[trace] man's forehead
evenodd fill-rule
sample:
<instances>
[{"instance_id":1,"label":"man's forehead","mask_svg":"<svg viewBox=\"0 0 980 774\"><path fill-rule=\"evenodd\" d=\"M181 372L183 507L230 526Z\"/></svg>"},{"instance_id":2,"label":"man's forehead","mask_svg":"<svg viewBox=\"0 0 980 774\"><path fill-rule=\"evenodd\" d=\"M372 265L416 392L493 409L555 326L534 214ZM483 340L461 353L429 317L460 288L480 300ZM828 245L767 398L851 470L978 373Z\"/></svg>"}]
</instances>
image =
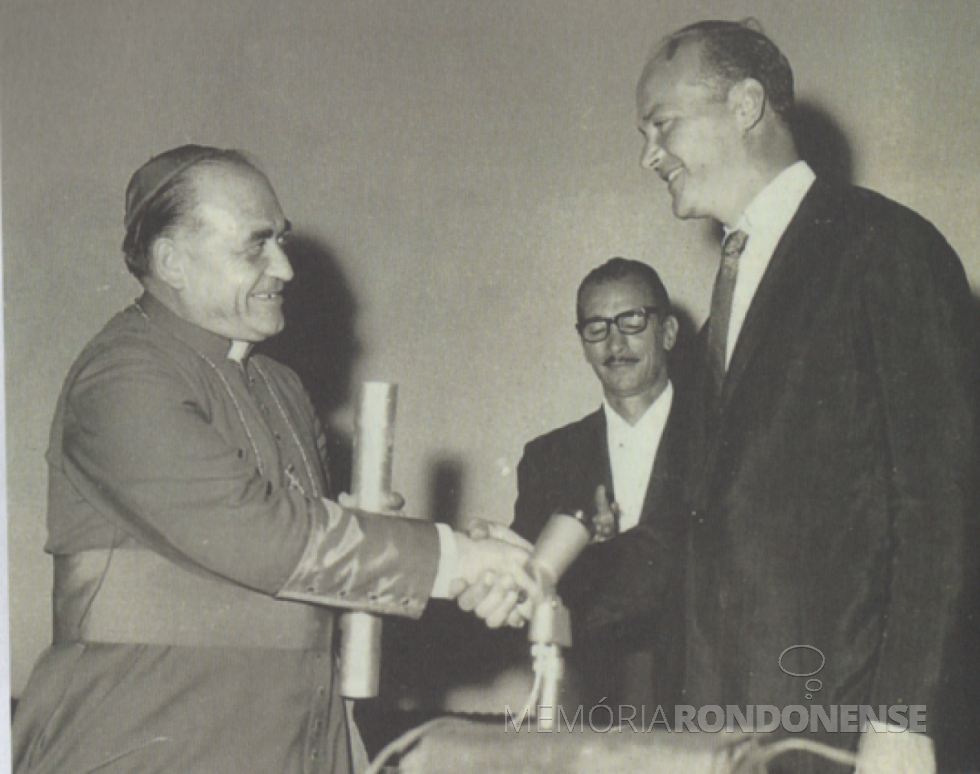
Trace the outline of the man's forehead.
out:
<instances>
[{"instance_id":1,"label":"man's forehead","mask_svg":"<svg viewBox=\"0 0 980 774\"><path fill-rule=\"evenodd\" d=\"M198 213L229 219L267 220L272 219L278 220L283 218L276 195L268 181L261 173L245 167L229 164L208 164L194 170L193 182Z\"/></svg>"},{"instance_id":2,"label":"man's forehead","mask_svg":"<svg viewBox=\"0 0 980 774\"><path fill-rule=\"evenodd\" d=\"M251 168L236 164L224 162L217 163L200 163L191 170L192 180L199 196L215 197L233 195L239 191L257 186L271 187L265 177L259 172Z\"/></svg>"},{"instance_id":3,"label":"man's forehead","mask_svg":"<svg viewBox=\"0 0 980 774\"><path fill-rule=\"evenodd\" d=\"M709 89L703 77L700 55L700 45L695 43L686 43L681 45L670 59L666 58L665 52L659 52L644 70L637 88L637 103L641 118L649 118L654 111L673 104L708 95Z\"/></svg>"},{"instance_id":4,"label":"man's forehead","mask_svg":"<svg viewBox=\"0 0 980 774\"><path fill-rule=\"evenodd\" d=\"M606 281L587 287L583 299L583 311L587 317L596 314L609 315L643 306L650 306L655 304L656 300L652 290L642 280L625 277L620 279Z\"/></svg>"}]
</instances>

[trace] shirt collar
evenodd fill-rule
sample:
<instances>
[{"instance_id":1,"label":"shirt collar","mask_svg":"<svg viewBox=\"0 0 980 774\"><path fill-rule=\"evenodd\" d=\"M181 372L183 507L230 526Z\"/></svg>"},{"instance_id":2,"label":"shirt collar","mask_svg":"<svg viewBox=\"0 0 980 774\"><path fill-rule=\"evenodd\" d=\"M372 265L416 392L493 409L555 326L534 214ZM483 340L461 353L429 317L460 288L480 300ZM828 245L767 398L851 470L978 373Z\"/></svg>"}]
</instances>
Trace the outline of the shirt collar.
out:
<instances>
[{"instance_id":1,"label":"shirt collar","mask_svg":"<svg viewBox=\"0 0 980 774\"><path fill-rule=\"evenodd\" d=\"M815 179L815 174L805 161L800 160L780 172L748 205L739 219L734 230L742 230L757 243L764 241L775 243L785 231ZM726 229L726 237L730 230Z\"/></svg>"},{"instance_id":2,"label":"shirt collar","mask_svg":"<svg viewBox=\"0 0 980 774\"><path fill-rule=\"evenodd\" d=\"M178 316L148 290L136 302L136 306L152 324L164 330L213 362L217 362L226 358L238 361L244 360L252 346L247 342L233 341L191 323Z\"/></svg>"},{"instance_id":3,"label":"shirt collar","mask_svg":"<svg viewBox=\"0 0 980 774\"><path fill-rule=\"evenodd\" d=\"M636 425L632 427L604 398L603 405L608 430L616 436L633 433L647 433L665 422L671 406L673 391L672 384L669 380L665 388L646 411Z\"/></svg>"}]
</instances>

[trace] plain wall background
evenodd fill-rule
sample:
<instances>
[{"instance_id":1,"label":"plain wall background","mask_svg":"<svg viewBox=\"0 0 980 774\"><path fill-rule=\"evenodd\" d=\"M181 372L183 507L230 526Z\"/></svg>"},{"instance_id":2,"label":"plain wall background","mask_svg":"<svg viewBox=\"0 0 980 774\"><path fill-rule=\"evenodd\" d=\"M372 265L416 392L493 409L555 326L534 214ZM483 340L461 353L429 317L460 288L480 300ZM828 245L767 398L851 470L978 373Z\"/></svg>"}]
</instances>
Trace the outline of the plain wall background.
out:
<instances>
[{"instance_id":1,"label":"plain wall background","mask_svg":"<svg viewBox=\"0 0 980 774\"><path fill-rule=\"evenodd\" d=\"M414 513L510 520L515 492L514 469L526 440L594 409L601 397L573 332L575 287L589 269L616 254L655 264L677 303L699 324L706 314L716 260L709 227L673 220L665 187L637 165L641 142L635 127L634 86L646 54L658 36L697 19L757 17L795 66L798 99L813 108L844 155L853 180L906 203L936 223L961 255L975 289L980 285L980 252L975 246L980 164L978 21L976 0L694 1L349 0L166 0L5 0L2 15L3 222L12 691L19 693L38 654L50 639L50 560L44 555L47 433L61 381L84 343L140 290L121 261L123 192L130 174L153 154L188 141L247 149L268 173L318 281L303 288L304 298L322 303L322 315L305 318L298 351L347 358L312 373L334 425L343 430L350 418L343 390L323 386L331 378L391 380L400 384L394 480Z\"/></svg>"}]
</instances>

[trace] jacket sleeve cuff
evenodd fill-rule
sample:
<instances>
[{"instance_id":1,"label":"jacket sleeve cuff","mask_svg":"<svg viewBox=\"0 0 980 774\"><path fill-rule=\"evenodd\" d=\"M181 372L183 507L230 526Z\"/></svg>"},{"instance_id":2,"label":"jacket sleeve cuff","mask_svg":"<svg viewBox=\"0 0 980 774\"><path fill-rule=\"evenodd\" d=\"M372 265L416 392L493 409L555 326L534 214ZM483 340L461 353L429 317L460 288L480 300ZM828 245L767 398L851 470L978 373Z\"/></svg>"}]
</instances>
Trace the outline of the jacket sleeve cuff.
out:
<instances>
[{"instance_id":1,"label":"jacket sleeve cuff","mask_svg":"<svg viewBox=\"0 0 980 774\"><path fill-rule=\"evenodd\" d=\"M436 525L424 520L389 516L346 509L331 501L323 499L312 508L310 535L301 559L277 596L283 599L375 613L420 617L432 591L440 558L440 538Z\"/></svg>"},{"instance_id":2,"label":"jacket sleeve cuff","mask_svg":"<svg viewBox=\"0 0 980 774\"><path fill-rule=\"evenodd\" d=\"M923 733L914 733L907 728L895 725L875 722L863 730L862 737L858 748L856 774L876 774L883 771L889 774L935 774L937 765L932 740Z\"/></svg>"}]
</instances>

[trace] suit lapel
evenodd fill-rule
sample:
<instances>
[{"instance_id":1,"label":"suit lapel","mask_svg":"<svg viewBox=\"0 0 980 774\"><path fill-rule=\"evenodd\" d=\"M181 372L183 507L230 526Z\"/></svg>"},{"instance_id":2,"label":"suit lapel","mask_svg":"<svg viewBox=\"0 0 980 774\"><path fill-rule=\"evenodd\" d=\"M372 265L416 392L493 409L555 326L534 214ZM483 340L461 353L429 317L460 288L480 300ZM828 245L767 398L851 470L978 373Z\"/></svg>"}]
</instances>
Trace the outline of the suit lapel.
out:
<instances>
[{"instance_id":1,"label":"suit lapel","mask_svg":"<svg viewBox=\"0 0 980 774\"><path fill-rule=\"evenodd\" d=\"M735 346L716 409L723 416L744 374L765 338L782 332L781 320L798 305L800 290L807 283L807 273L812 265L820 260L826 248L824 235L828 233L827 225L835 222L829 188L818 180L813 185L778 243L749 308Z\"/></svg>"},{"instance_id":2,"label":"suit lapel","mask_svg":"<svg viewBox=\"0 0 980 774\"><path fill-rule=\"evenodd\" d=\"M834 244L840 233L839 225L844 216L839 209L833 188L817 180L811 188L778 244L748 311L732 356L720 396L716 399L704 374L705 368L700 369L698 396L702 407L697 425L698 443L702 450L697 467L693 497L697 503L703 502L727 428L732 421L732 414L728 409L746 373L757 357L761 344L770 336L794 336L787 322L802 302L812 272L827 262L837 249Z\"/></svg>"},{"instance_id":3,"label":"suit lapel","mask_svg":"<svg viewBox=\"0 0 980 774\"><path fill-rule=\"evenodd\" d=\"M605 485L610 497L613 497L611 465L608 448L606 421L604 409L600 407L597 411L585 418L580 426L582 434L579 441L571 445L577 457L575 468L578 480L577 484L590 491L582 493L583 506L587 504L587 512L594 512L594 489L600 484Z\"/></svg>"},{"instance_id":4,"label":"suit lapel","mask_svg":"<svg viewBox=\"0 0 980 774\"><path fill-rule=\"evenodd\" d=\"M670 412L668 416L654 460L646 491L640 516L639 523L645 523L657 517L656 508L664 503L664 493L670 473L673 435L678 429L676 425L680 422L680 412L677 405L678 397L675 391Z\"/></svg>"}]
</instances>

